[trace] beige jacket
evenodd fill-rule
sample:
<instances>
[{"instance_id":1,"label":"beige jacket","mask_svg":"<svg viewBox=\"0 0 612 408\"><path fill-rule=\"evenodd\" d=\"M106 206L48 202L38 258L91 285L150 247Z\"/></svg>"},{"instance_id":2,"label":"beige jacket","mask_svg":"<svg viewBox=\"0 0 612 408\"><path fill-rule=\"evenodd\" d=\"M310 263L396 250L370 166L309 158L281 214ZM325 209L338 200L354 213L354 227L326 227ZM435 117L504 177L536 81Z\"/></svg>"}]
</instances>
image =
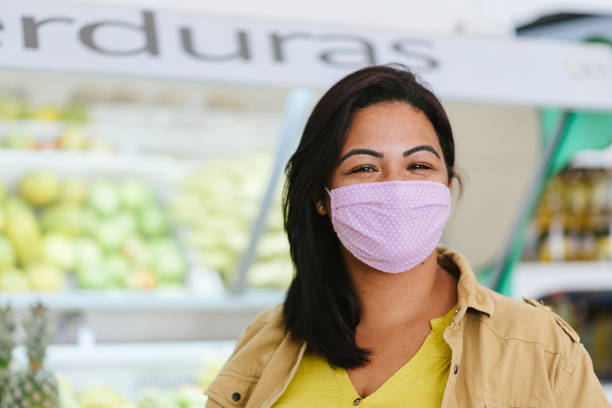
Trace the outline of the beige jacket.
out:
<instances>
[{"instance_id":1,"label":"beige jacket","mask_svg":"<svg viewBox=\"0 0 612 408\"><path fill-rule=\"evenodd\" d=\"M458 312L443 334L452 351L450 370L441 408L467 407L500 408L504 407L539 408L559 407L576 408L601 408L610 406L599 382L593 371L591 360L575 331L563 320L548 308L533 300L525 298L523 303L503 296L479 284L465 258L451 250L439 248L438 255L452 261L459 268L458 295ZM283 393L294 376L307 345L285 332L282 316L282 304L261 314L245 331L238 341L235 351L207 391L209 408L230 407L263 408L271 407Z\"/></svg>"}]
</instances>

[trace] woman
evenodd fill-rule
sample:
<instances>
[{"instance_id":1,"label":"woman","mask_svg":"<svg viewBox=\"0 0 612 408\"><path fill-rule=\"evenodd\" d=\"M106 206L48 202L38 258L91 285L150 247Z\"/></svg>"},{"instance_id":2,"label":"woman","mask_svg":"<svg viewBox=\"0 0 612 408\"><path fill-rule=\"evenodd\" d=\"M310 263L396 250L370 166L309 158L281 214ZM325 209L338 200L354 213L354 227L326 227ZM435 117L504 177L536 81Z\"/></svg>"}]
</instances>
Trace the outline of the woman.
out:
<instances>
[{"instance_id":1,"label":"woman","mask_svg":"<svg viewBox=\"0 0 612 408\"><path fill-rule=\"evenodd\" d=\"M288 164L284 202L286 227L296 272L284 304L261 314L241 336L234 353L207 391L209 407L454 407L609 407L607 400L577 334L562 319L535 301L518 302L500 295L478 284L467 261L459 254L446 248L436 248L450 213L450 188L459 182L454 169L454 141L448 118L438 99L407 71L390 65L365 68L342 79L323 96L311 114L298 147Z\"/></svg>"}]
</instances>

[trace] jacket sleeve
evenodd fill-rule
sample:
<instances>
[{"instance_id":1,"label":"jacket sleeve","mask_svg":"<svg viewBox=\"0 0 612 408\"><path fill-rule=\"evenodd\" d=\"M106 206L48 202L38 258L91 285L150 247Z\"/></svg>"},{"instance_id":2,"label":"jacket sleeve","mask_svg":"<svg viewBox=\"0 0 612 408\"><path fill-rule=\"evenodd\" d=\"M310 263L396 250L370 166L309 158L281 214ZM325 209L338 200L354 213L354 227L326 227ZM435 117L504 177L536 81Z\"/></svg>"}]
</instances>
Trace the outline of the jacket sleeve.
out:
<instances>
[{"instance_id":1,"label":"jacket sleeve","mask_svg":"<svg viewBox=\"0 0 612 408\"><path fill-rule=\"evenodd\" d=\"M227 369L228 363L232 362L234 358L260 331L268 322L270 319L270 315L278 314L281 309L281 304L260 314L256 318L248 327L246 327L238 338L233 352L220 372L215 380L212 381L209 387L204 393L209 396L205 408L223 408L223 405L219 405L219 403L214 401L210 398L210 394L215 392L210 390L215 388L215 384L219 378L221 376L228 371Z\"/></svg>"},{"instance_id":2,"label":"jacket sleeve","mask_svg":"<svg viewBox=\"0 0 612 408\"><path fill-rule=\"evenodd\" d=\"M582 344L578 342L572 345L573 350L573 358L570 359L571 363L563 369L558 382L556 407L561 408L590 407L595 408L610 408L611 406L598 379L595 374L590 356Z\"/></svg>"},{"instance_id":3,"label":"jacket sleeve","mask_svg":"<svg viewBox=\"0 0 612 408\"><path fill-rule=\"evenodd\" d=\"M229 362L242 348L259 330L262 326L261 322L256 320L252 324L245 328L239 337L233 352L228 361ZM212 400L209 393L210 389L210 385L209 388L204 392L208 397L207 402L204 408L223 408L223 406ZM219 374L216 379L211 382L211 387L215 382L215 381L225 370L225 365Z\"/></svg>"}]
</instances>

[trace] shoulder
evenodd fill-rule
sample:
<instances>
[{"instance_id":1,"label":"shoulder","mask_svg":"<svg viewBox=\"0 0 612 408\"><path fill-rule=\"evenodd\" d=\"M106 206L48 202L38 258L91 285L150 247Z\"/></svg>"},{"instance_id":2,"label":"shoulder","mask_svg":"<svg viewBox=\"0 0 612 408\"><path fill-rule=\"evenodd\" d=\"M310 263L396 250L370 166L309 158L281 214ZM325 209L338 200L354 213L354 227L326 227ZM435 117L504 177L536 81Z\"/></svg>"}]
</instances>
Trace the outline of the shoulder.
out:
<instances>
[{"instance_id":1,"label":"shoulder","mask_svg":"<svg viewBox=\"0 0 612 408\"><path fill-rule=\"evenodd\" d=\"M480 319L485 326L499 338L508 341L515 341L529 343L540 346L543 350L552 353L565 355L574 351L573 346L580 343L580 337L570 325L548 307L532 299L525 298L521 301L504 296L489 289L484 288L493 301L494 307L494 314L489 318Z\"/></svg>"},{"instance_id":2,"label":"shoulder","mask_svg":"<svg viewBox=\"0 0 612 408\"><path fill-rule=\"evenodd\" d=\"M268 324L277 325L283 323L283 304L280 304L265 310L257 315L252 324L261 324L265 325Z\"/></svg>"},{"instance_id":3,"label":"shoulder","mask_svg":"<svg viewBox=\"0 0 612 408\"><path fill-rule=\"evenodd\" d=\"M487 367L487 373L494 373L496 383L487 385L497 394L503 395L515 401L519 398L530 398L523 392L530 389L535 393L532 397L540 400L548 389L553 392L549 397L555 401L554 406L561 407L599 407L610 406L595 374L589 354L580 342L580 338L573 328L550 308L532 299L525 298L521 301L503 296L489 289L479 288L483 290L482 294L489 297L493 304L493 313L489 315L482 313L469 313L470 338L467 343L472 347L473 354L478 356L487 355L486 364L478 358L476 363L478 368ZM523 395L513 396L506 387L495 388L496 384L510 384ZM486 375L482 382L489 381Z\"/></svg>"},{"instance_id":4,"label":"shoulder","mask_svg":"<svg viewBox=\"0 0 612 408\"><path fill-rule=\"evenodd\" d=\"M205 392L209 397L209 406L238 406L235 402L239 400L242 405L249 401L261 379L268 373L274 376L283 371L287 362L291 362L296 360L304 348L303 343L296 340L285 328L283 316L283 305L281 304L259 314L249 326L245 328L238 340L234 351L216 378ZM268 392L268 386L277 382L268 380L262 392Z\"/></svg>"},{"instance_id":5,"label":"shoulder","mask_svg":"<svg viewBox=\"0 0 612 408\"><path fill-rule=\"evenodd\" d=\"M226 364L225 369L232 371L239 371L245 374L255 377L259 377L261 373L274 353L281 343L288 335L285 329L283 314L283 305L281 304L264 311L257 316L250 325L245 328L237 341L236 346L232 355Z\"/></svg>"}]
</instances>

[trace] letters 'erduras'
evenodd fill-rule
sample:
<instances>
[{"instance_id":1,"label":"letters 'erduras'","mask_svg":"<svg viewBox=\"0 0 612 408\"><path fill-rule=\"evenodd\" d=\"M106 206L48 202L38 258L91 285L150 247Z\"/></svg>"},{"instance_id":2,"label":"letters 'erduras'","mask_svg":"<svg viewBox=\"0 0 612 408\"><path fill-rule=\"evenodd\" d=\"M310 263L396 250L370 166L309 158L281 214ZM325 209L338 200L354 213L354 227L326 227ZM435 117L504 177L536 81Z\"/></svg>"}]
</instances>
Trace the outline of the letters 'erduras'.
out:
<instances>
[{"instance_id":1,"label":"letters 'erduras'","mask_svg":"<svg viewBox=\"0 0 612 408\"><path fill-rule=\"evenodd\" d=\"M226 32L220 33L217 26L214 32L207 32L205 24L194 27L180 25L176 26L177 46L184 55L199 61L212 63L235 62L249 63L255 57L260 58L267 57L272 63L283 64L291 61L292 56L298 55L306 47L314 50L314 57L319 63L343 69L380 63L377 53L385 46L387 55L391 53L400 61L419 71L430 71L439 67L439 61L431 52L433 47L430 41L413 38L404 38L382 45L359 35L336 32L321 34L301 30L297 31L281 32L272 28L265 31L263 42L268 43L268 55L254 54L252 46L255 34L261 36L261 30L256 34L247 28L235 28L228 26ZM42 18L23 14L21 21L24 48L33 51L42 49L41 38L49 42L54 38L53 31L62 26L73 26L77 33L78 45L85 47L92 52L112 57L126 57L139 55L158 56L163 52L160 45L156 14L153 10L142 10L139 17L140 21L100 20L78 25L75 19L69 16L49 16ZM128 50L120 44L102 46L100 42L107 30L114 30L140 38L140 46ZM218 38L222 35L231 40L227 50L219 52ZM207 44L215 44L215 51L206 51ZM258 44L262 44L262 39L257 37ZM4 28L0 21L0 31Z\"/></svg>"}]
</instances>

